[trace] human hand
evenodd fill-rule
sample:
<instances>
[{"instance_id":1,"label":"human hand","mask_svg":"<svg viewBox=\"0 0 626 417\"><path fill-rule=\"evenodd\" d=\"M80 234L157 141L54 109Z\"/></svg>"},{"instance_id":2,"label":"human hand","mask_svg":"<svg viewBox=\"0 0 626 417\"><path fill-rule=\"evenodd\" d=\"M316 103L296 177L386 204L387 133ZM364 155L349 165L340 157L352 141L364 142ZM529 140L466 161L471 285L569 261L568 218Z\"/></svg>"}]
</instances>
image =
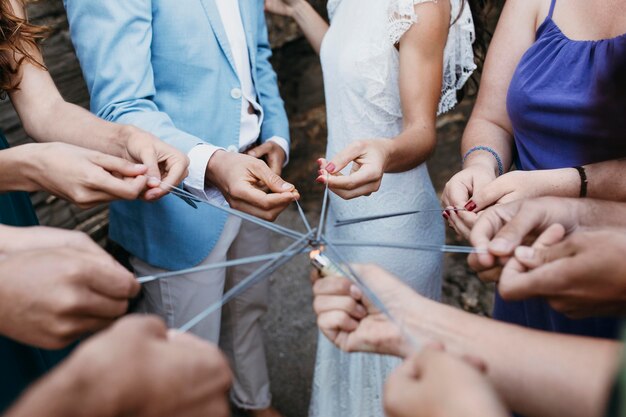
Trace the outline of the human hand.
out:
<instances>
[{"instance_id":1,"label":"human hand","mask_svg":"<svg viewBox=\"0 0 626 417\"><path fill-rule=\"evenodd\" d=\"M175 186L181 183L188 175L189 160L186 155L151 134L132 126L122 126L120 136L123 146L121 153L123 158L133 162L142 164L148 168L146 174L149 178L147 182L148 189L142 197L147 201L154 201L160 199L171 190L165 185L161 185L161 181L169 186Z\"/></svg>"},{"instance_id":2,"label":"human hand","mask_svg":"<svg viewBox=\"0 0 626 417\"><path fill-rule=\"evenodd\" d=\"M496 175L493 168L486 164L472 164L467 167L452 177L445 186L442 196L442 204L446 209L463 208L471 209L470 198L496 179ZM448 210L443 213L444 218L448 221L450 226L461 236L468 238L472 228L478 217L477 214L471 211L456 211Z\"/></svg>"},{"instance_id":3,"label":"human hand","mask_svg":"<svg viewBox=\"0 0 626 417\"><path fill-rule=\"evenodd\" d=\"M265 0L265 10L270 13L291 17L293 16L293 6L305 0Z\"/></svg>"},{"instance_id":4,"label":"human hand","mask_svg":"<svg viewBox=\"0 0 626 417\"><path fill-rule=\"evenodd\" d=\"M519 247L515 250L515 257L510 260L503 269L500 281L499 290L505 300L518 300L536 297L544 297L554 309L572 318L579 318L603 316L622 316L626 311L626 261L624 257L626 250L626 230L622 229L604 230L578 230L559 243L539 248Z\"/></svg>"},{"instance_id":5,"label":"human hand","mask_svg":"<svg viewBox=\"0 0 626 417\"><path fill-rule=\"evenodd\" d=\"M71 145L60 143L25 144L13 149L24 153L23 162L24 191L34 191L42 189L71 202L82 208L86 208L119 199L132 200L138 198L147 187L147 166L130 162L124 159Z\"/></svg>"},{"instance_id":6,"label":"human hand","mask_svg":"<svg viewBox=\"0 0 626 417\"><path fill-rule=\"evenodd\" d=\"M143 417L225 417L230 415L227 394L232 377L225 359L216 347L188 334L168 334L164 324L159 318L131 316L122 319L110 329L82 343L68 359L29 391L7 415L11 417L18 417L41 414L28 409L44 403L50 415L106 417L130 416Z\"/></svg>"},{"instance_id":7,"label":"human hand","mask_svg":"<svg viewBox=\"0 0 626 417\"><path fill-rule=\"evenodd\" d=\"M385 386L384 401L386 416L393 417L503 417L509 415L493 387L485 376L485 369L470 361L458 359L446 353L432 349L428 349L409 358L388 378Z\"/></svg>"},{"instance_id":8,"label":"human hand","mask_svg":"<svg viewBox=\"0 0 626 417\"><path fill-rule=\"evenodd\" d=\"M580 227L582 203L580 199L568 199L552 197L546 197L528 200L521 200L492 207L482 212L472 230L470 240L473 246L481 250L486 250L488 253L473 254L469 256L468 261L471 268L478 272L482 280L489 281L498 281L503 267L514 254L515 249L522 244L531 245L537 247L553 244L565 235L569 235ZM565 229L560 233L555 229L556 234L549 233L537 242L537 238L556 223Z\"/></svg>"},{"instance_id":9,"label":"human hand","mask_svg":"<svg viewBox=\"0 0 626 417\"><path fill-rule=\"evenodd\" d=\"M232 208L245 212L269 221L274 221L283 210L300 197L294 185L288 183L275 173L262 161L247 155L222 151L217 151L210 159L207 168L207 179L220 190ZM267 193L263 191L266 186L272 193Z\"/></svg>"},{"instance_id":10,"label":"human hand","mask_svg":"<svg viewBox=\"0 0 626 417\"><path fill-rule=\"evenodd\" d=\"M23 343L49 349L62 348L85 334L97 331L109 325L127 311L129 298L134 297L139 291L140 287L134 276L101 249L96 249L88 244L81 248L71 247L43 248L6 254L0 259L0 324L0 333Z\"/></svg>"},{"instance_id":11,"label":"human hand","mask_svg":"<svg viewBox=\"0 0 626 417\"><path fill-rule=\"evenodd\" d=\"M265 160L270 169L277 175L281 175L283 167L285 163L286 157L285 151L276 143L272 141L268 141L247 151L246 154L252 157Z\"/></svg>"},{"instance_id":12,"label":"human hand","mask_svg":"<svg viewBox=\"0 0 626 417\"><path fill-rule=\"evenodd\" d=\"M28 227L13 227L0 225L0 254L6 254L43 249L47 249L70 248L98 255L104 255L107 253L86 234L81 232L42 226Z\"/></svg>"},{"instance_id":13,"label":"human hand","mask_svg":"<svg viewBox=\"0 0 626 417\"><path fill-rule=\"evenodd\" d=\"M324 335L339 348L348 352L373 352L404 357L411 351L411 347L400 332L396 324L391 323L363 294L361 290L344 277L335 275L321 278L314 272L313 277L314 309L318 317L317 324ZM411 305L415 303L417 295L391 274L374 265L356 265L352 268L370 287L396 318L402 319Z\"/></svg>"},{"instance_id":14,"label":"human hand","mask_svg":"<svg viewBox=\"0 0 626 417\"><path fill-rule=\"evenodd\" d=\"M385 168L389 154L390 139L378 139L374 140L363 140L354 142L335 156L330 162L319 158L318 163L320 168L319 175L316 181L322 184L328 183L329 189L342 198L348 200L363 196L368 196L379 190L385 172ZM340 172L352 162L351 174L345 176Z\"/></svg>"}]
</instances>

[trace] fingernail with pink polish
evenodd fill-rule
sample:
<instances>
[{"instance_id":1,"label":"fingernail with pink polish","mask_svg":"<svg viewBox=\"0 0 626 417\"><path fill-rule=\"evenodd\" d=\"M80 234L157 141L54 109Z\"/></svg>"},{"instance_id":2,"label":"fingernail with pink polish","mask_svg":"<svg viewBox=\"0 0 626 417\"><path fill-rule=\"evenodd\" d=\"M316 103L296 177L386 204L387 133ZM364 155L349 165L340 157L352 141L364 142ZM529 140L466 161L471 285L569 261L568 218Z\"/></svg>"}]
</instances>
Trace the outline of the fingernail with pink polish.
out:
<instances>
[{"instance_id":1,"label":"fingernail with pink polish","mask_svg":"<svg viewBox=\"0 0 626 417\"><path fill-rule=\"evenodd\" d=\"M326 166L326 170L330 173L333 174L336 168L337 167L333 164L335 163L330 163Z\"/></svg>"}]
</instances>

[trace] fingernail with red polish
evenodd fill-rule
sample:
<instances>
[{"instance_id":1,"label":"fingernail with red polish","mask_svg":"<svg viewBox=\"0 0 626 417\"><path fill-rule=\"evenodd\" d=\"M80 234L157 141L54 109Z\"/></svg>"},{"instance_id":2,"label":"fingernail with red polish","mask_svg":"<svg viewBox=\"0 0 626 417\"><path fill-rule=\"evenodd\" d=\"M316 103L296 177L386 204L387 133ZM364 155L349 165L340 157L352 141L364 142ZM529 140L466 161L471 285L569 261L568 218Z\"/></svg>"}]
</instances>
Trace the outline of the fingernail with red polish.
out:
<instances>
[{"instance_id":1,"label":"fingernail with red polish","mask_svg":"<svg viewBox=\"0 0 626 417\"><path fill-rule=\"evenodd\" d=\"M465 205L465 209L471 212L475 210L477 207L476 203L472 202L474 201L470 201Z\"/></svg>"},{"instance_id":2,"label":"fingernail with red polish","mask_svg":"<svg viewBox=\"0 0 626 417\"><path fill-rule=\"evenodd\" d=\"M443 212L442 215L444 218L444 219L448 220L449 218L449 214L447 212Z\"/></svg>"},{"instance_id":3,"label":"fingernail with red polish","mask_svg":"<svg viewBox=\"0 0 626 417\"><path fill-rule=\"evenodd\" d=\"M323 184L325 181L324 177L318 177L316 180L316 182Z\"/></svg>"},{"instance_id":4,"label":"fingernail with red polish","mask_svg":"<svg viewBox=\"0 0 626 417\"><path fill-rule=\"evenodd\" d=\"M334 163L330 163L326 166L326 170L330 173L334 173L336 166L335 167Z\"/></svg>"}]
</instances>

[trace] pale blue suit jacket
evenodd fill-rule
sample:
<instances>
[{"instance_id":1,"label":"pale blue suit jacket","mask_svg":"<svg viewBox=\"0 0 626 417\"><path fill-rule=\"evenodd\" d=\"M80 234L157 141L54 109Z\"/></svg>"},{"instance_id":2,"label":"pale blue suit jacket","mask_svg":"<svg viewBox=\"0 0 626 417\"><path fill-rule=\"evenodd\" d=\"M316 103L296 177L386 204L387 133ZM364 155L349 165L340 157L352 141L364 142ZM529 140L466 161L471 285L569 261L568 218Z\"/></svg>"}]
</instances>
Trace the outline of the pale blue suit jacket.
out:
<instances>
[{"instance_id":1,"label":"pale blue suit jacket","mask_svg":"<svg viewBox=\"0 0 626 417\"><path fill-rule=\"evenodd\" d=\"M224 28L214 0L64 0L70 25L71 35L91 96L91 108L94 113L107 120L136 126L152 133L185 153L203 142L226 148L239 145L241 88ZM110 237L134 255L152 265L171 270L186 268L197 264L207 257L219 239L227 216L204 204L195 210L176 197L168 196L156 203L120 202L111 205ZM263 107L265 115L261 131L261 142L277 136L289 139L288 121L278 89L276 76L269 61L271 54L262 0L238 0L248 43L253 78L257 91L259 104Z\"/></svg>"}]
</instances>

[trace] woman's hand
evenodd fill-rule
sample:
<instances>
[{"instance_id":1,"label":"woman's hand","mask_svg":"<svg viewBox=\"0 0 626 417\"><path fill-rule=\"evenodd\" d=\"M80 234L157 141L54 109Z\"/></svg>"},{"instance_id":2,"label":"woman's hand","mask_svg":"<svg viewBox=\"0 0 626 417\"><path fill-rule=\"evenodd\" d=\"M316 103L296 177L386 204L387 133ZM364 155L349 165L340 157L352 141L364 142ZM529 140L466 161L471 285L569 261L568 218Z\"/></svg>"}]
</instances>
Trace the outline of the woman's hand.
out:
<instances>
[{"instance_id":1,"label":"woman's hand","mask_svg":"<svg viewBox=\"0 0 626 417\"><path fill-rule=\"evenodd\" d=\"M343 199L348 200L363 196L368 196L379 190L386 167L392 143L391 139L360 140L353 143L339 153L329 162L324 159L317 160L320 167L319 175L316 181L323 184L327 182L330 189ZM344 175L340 172L352 162L350 175Z\"/></svg>"},{"instance_id":2,"label":"woman's hand","mask_svg":"<svg viewBox=\"0 0 626 417\"><path fill-rule=\"evenodd\" d=\"M373 352L404 357L411 351L411 347L400 332L396 324L391 323L363 294L361 290L343 276L332 276L321 278L314 272L314 309L318 317L317 323L323 334L339 348L348 352ZM389 273L374 265L354 265L353 269L370 287L375 294L390 310L396 319L401 320L407 315L410 307L415 304L417 295Z\"/></svg>"},{"instance_id":3,"label":"woman's hand","mask_svg":"<svg viewBox=\"0 0 626 417\"><path fill-rule=\"evenodd\" d=\"M46 144L28 144L8 150L16 153L21 179L17 189L28 191L34 191L42 189L71 202L82 208L86 208L115 200L135 200L146 190L148 166L134 163L127 160L98 152L70 145L58 143L48 143Z\"/></svg>"},{"instance_id":4,"label":"woman's hand","mask_svg":"<svg viewBox=\"0 0 626 417\"><path fill-rule=\"evenodd\" d=\"M461 208L471 209L470 199L491 183L497 178L493 168L486 164L474 164L468 166L464 169L452 177L445 187L442 196L442 204L446 209ZM477 219L477 214L471 211L464 212L448 210L444 212L444 217L458 234L468 239L472 228Z\"/></svg>"},{"instance_id":5,"label":"woman's hand","mask_svg":"<svg viewBox=\"0 0 626 417\"><path fill-rule=\"evenodd\" d=\"M291 17L293 16L293 9L294 5L304 0L265 0L265 10L270 13Z\"/></svg>"},{"instance_id":6,"label":"woman's hand","mask_svg":"<svg viewBox=\"0 0 626 417\"><path fill-rule=\"evenodd\" d=\"M189 160L186 155L149 133L131 126L122 126L120 137L123 147L121 155L124 159L145 165L147 169L146 174L148 178L147 185L149 189L142 196L147 201L154 201L160 199L169 192L169 188L161 185L161 181L166 184L175 186L181 183L188 175Z\"/></svg>"}]
</instances>

